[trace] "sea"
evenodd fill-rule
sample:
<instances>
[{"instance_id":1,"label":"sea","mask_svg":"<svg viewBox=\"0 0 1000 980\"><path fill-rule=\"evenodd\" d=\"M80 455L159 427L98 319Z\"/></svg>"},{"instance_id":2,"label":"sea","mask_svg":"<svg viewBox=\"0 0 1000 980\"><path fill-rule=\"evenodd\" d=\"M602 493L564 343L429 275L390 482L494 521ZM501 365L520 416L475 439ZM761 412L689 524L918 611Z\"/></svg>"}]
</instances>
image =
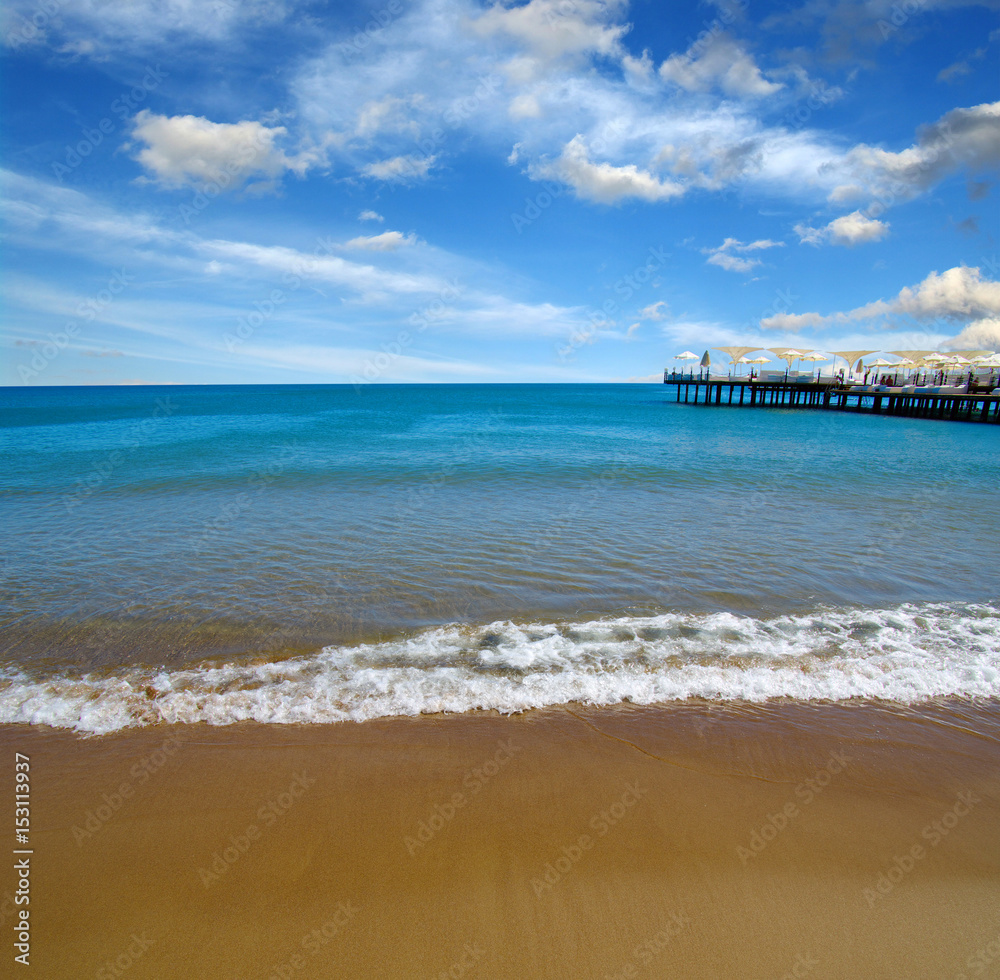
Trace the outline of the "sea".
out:
<instances>
[{"instance_id":1,"label":"sea","mask_svg":"<svg viewBox=\"0 0 1000 980\"><path fill-rule=\"evenodd\" d=\"M0 723L32 723L94 735L161 723L353 723L379 717L493 710L510 714L553 705L875 700L903 706L1000 697L1000 433L996 426L816 410L684 405L673 387L655 384L365 385L50 387L0 389L0 509L4 539L0 573Z\"/></svg>"}]
</instances>

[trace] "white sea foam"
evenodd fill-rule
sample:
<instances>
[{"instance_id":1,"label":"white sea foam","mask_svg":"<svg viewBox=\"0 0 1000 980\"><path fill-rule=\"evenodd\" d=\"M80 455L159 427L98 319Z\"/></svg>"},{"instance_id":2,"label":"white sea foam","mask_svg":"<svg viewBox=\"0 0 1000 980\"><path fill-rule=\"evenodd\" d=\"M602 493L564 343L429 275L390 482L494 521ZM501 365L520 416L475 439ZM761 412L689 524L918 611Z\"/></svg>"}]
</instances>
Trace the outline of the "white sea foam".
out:
<instances>
[{"instance_id":1,"label":"white sea foam","mask_svg":"<svg viewBox=\"0 0 1000 980\"><path fill-rule=\"evenodd\" d=\"M980 604L915 604L880 610L820 609L811 614L758 619L726 613L696 616L676 614L557 624L497 622L482 626L447 625L381 643L328 647L315 654L274 663L215 665L168 671L132 668L109 677L33 679L15 672L0 678L0 722L45 724L94 734L162 722L228 724L246 720L281 724L357 721L385 716L492 709L506 713L570 702L606 705L627 701L647 705L690 698L761 701L780 696L812 701L875 698L909 703L937 696L1000 697L1000 607Z\"/></svg>"}]
</instances>

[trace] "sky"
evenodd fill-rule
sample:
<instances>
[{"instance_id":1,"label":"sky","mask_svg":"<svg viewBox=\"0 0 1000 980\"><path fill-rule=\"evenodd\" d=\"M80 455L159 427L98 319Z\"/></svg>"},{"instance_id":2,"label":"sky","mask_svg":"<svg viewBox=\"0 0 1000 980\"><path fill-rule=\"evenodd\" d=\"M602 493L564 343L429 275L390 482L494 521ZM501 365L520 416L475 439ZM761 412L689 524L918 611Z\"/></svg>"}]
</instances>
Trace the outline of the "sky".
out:
<instances>
[{"instance_id":1,"label":"sky","mask_svg":"<svg viewBox=\"0 0 1000 980\"><path fill-rule=\"evenodd\" d=\"M186 383L581 382L658 380L678 353L729 345L808 350L1000 349L1000 0L721 0L670 4L648 0L378 0L332 4L294 0L7 0L2 13L2 294L0 383L7 385Z\"/></svg>"}]
</instances>

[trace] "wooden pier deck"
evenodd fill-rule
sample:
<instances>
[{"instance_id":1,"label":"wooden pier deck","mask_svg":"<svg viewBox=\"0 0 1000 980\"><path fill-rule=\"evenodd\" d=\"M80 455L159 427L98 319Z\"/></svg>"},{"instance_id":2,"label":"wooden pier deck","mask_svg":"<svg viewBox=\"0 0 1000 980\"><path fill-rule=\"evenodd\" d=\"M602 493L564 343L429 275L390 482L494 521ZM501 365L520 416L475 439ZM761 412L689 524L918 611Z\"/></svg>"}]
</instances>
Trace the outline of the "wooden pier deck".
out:
<instances>
[{"instance_id":1,"label":"wooden pier deck","mask_svg":"<svg viewBox=\"0 0 1000 980\"><path fill-rule=\"evenodd\" d=\"M677 387L677 402L710 406L809 408L973 422L1000 423L1000 396L989 392L922 392L897 388L882 388L855 386L841 386L838 382L824 381L751 381L743 379L710 379L672 375L665 371L664 384Z\"/></svg>"}]
</instances>

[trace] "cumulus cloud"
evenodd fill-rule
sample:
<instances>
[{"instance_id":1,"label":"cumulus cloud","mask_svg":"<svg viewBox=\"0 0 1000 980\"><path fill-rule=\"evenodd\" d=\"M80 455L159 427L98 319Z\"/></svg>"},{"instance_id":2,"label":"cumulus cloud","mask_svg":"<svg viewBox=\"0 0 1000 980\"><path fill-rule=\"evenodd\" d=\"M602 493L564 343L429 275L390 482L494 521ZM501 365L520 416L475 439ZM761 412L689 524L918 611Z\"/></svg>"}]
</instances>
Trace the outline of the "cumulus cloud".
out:
<instances>
[{"instance_id":1,"label":"cumulus cloud","mask_svg":"<svg viewBox=\"0 0 1000 980\"><path fill-rule=\"evenodd\" d=\"M408 246L416 244L417 240L414 234L404 235L397 231L390 230L374 236L359 236L348 241L342 246L346 249L377 251L390 251L402 246Z\"/></svg>"},{"instance_id":2,"label":"cumulus cloud","mask_svg":"<svg viewBox=\"0 0 1000 980\"><path fill-rule=\"evenodd\" d=\"M301 176L319 157L307 152L289 158L276 143L287 134L284 126L270 127L256 121L243 121L235 124L215 123L203 117L188 115L170 117L143 110L134 117L132 133L135 141L130 147L137 150L134 157L160 186L169 187L218 185L223 188L238 188L254 177L272 182L287 170Z\"/></svg>"},{"instance_id":3,"label":"cumulus cloud","mask_svg":"<svg viewBox=\"0 0 1000 980\"><path fill-rule=\"evenodd\" d=\"M426 156L416 155L402 155L365 165L360 169L363 175L389 182L404 182L426 178L437 158L434 154Z\"/></svg>"},{"instance_id":4,"label":"cumulus cloud","mask_svg":"<svg viewBox=\"0 0 1000 980\"><path fill-rule=\"evenodd\" d=\"M793 226L802 243L817 245L825 243L831 243L836 245L849 246L870 242L879 241L887 235L890 227L888 223L869 218L860 211L855 211L850 214L836 218L823 227L818 229L803 224Z\"/></svg>"},{"instance_id":5,"label":"cumulus cloud","mask_svg":"<svg viewBox=\"0 0 1000 980\"><path fill-rule=\"evenodd\" d=\"M719 34L705 45L694 44L686 53L673 55L660 66L659 73L662 78L688 91L704 92L717 88L728 95L740 98L761 98L779 91L783 86L779 83L768 81L745 48L726 35Z\"/></svg>"},{"instance_id":6,"label":"cumulus cloud","mask_svg":"<svg viewBox=\"0 0 1000 980\"><path fill-rule=\"evenodd\" d=\"M669 200L683 195L685 190L682 184L670 181L662 181L648 171L641 170L633 164L616 166L606 162L594 163L589 160L587 147L582 136L578 134L565 147L557 162L537 167L537 173L541 176L558 178L573 187L578 197L602 203L615 203L629 197L634 197L650 202Z\"/></svg>"},{"instance_id":7,"label":"cumulus cloud","mask_svg":"<svg viewBox=\"0 0 1000 980\"><path fill-rule=\"evenodd\" d=\"M1000 351L1000 317L987 317L970 323L957 335L944 342L942 349L959 350L983 350Z\"/></svg>"},{"instance_id":8,"label":"cumulus cloud","mask_svg":"<svg viewBox=\"0 0 1000 980\"><path fill-rule=\"evenodd\" d=\"M732 237L727 237L721 245L714 248L702 249L703 254L708 255L707 263L715 265L728 271L745 273L762 264L760 259L744 257L745 253L776 247L783 247L784 243L766 239L758 240L748 243L744 243Z\"/></svg>"},{"instance_id":9,"label":"cumulus cloud","mask_svg":"<svg viewBox=\"0 0 1000 980\"><path fill-rule=\"evenodd\" d=\"M628 5L624 0L531 0L527 4L510 8L497 2L470 23L471 30L481 37L492 38L500 35L518 42L536 60L548 62L589 53L612 57L622 55L621 38L629 30L628 25L609 22Z\"/></svg>"},{"instance_id":10,"label":"cumulus cloud","mask_svg":"<svg viewBox=\"0 0 1000 980\"><path fill-rule=\"evenodd\" d=\"M948 112L937 121L918 130L916 143L900 152L893 152L861 143L849 152L843 164L855 175L855 182L864 184L872 194L890 199L906 199L927 190L951 174L963 170L974 173L995 169L1000 165L1000 102L965 108L957 108Z\"/></svg>"},{"instance_id":11,"label":"cumulus cloud","mask_svg":"<svg viewBox=\"0 0 1000 980\"><path fill-rule=\"evenodd\" d=\"M383 216L372 210L364 210L359 215L359 220L364 221L375 221L380 223L384 223L385 219Z\"/></svg>"},{"instance_id":12,"label":"cumulus cloud","mask_svg":"<svg viewBox=\"0 0 1000 980\"><path fill-rule=\"evenodd\" d=\"M782 314L762 319L761 326L767 329L795 331L891 316L905 316L924 323L940 320L951 321L967 321L969 330L979 323L1000 318L1000 282L983 277L978 267L959 266L949 269L942 273L932 272L918 285L904 288L891 301L878 300L852 310L823 315L817 313Z\"/></svg>"}]
</instances>

